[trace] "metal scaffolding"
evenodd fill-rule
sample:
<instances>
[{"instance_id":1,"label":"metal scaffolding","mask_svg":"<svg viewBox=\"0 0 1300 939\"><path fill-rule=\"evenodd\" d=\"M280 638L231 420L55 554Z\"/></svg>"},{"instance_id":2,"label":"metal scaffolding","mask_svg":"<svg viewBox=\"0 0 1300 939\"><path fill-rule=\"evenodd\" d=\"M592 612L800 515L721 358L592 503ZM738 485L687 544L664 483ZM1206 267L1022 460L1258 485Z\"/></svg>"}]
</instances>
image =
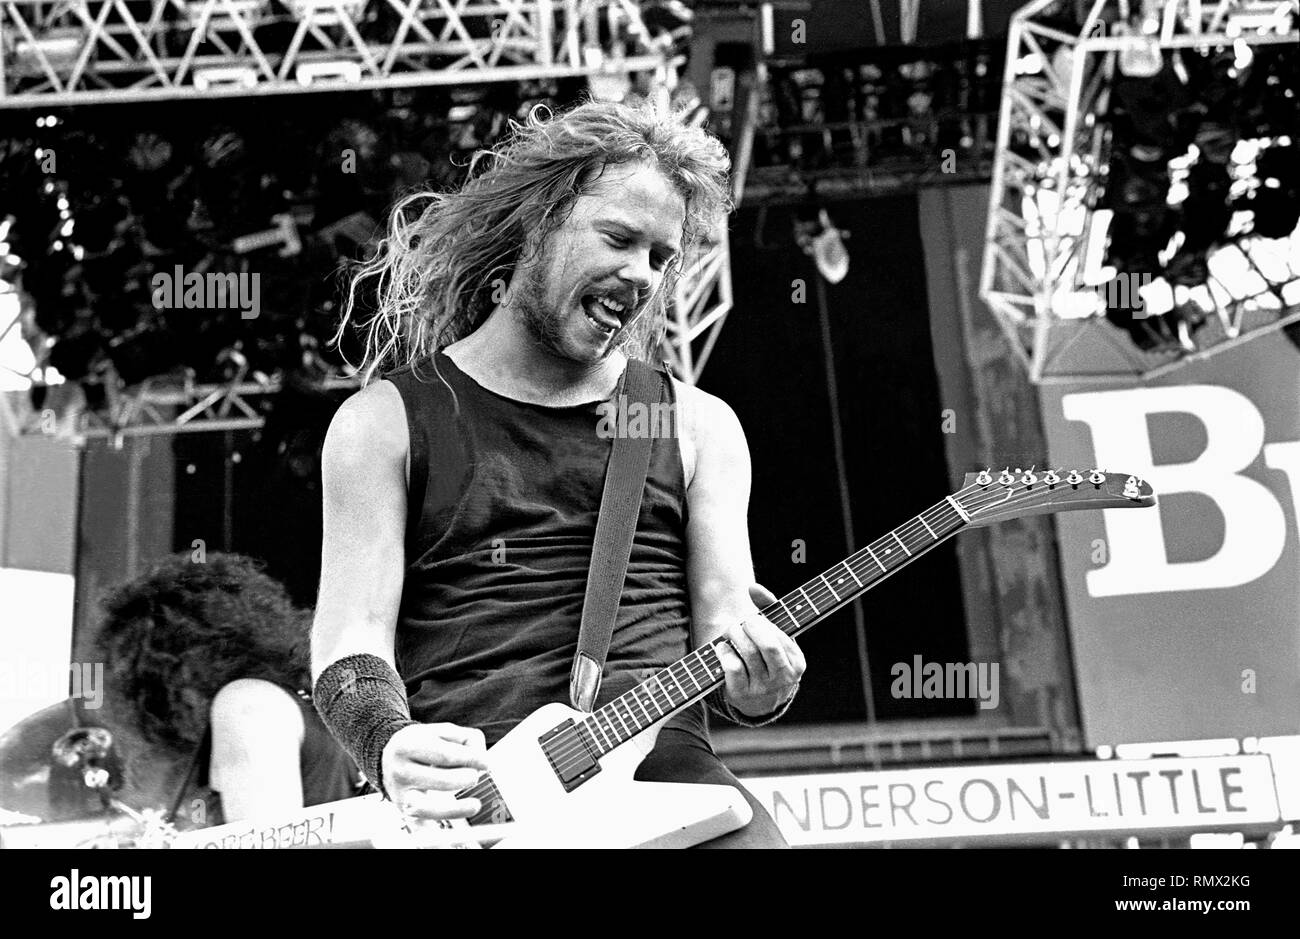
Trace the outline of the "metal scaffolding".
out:
<instances>
[{"instance_id":1,"label":"metal scaffolding","mask_svg":"<svg viewBox=\"0 0 1300 939\"><path fill-rule=\"evenodd\" d=\"M373 0L287 0L282 7L265 0L5 0L0 5L0 107L22 107L442 85L655 72L666 78L668 38L651 36L634 1L625 0Z\"/></svg>"},{"instance_id":2,"label":"metal scaffolding","mask_svg":"<svg viewBox=\"0 0 1300 939\"><path fill-rule=\"evenodd\" d=\"M1152 376L1300 320L1300 310L1294 310L1255 330L1245 331L1240 320L1223 322L1225 341L1187 356L1142 351L1104 317L1062 318L1052 305L1059 290L1089 289L1082 280L1093 211L1100 193L1105 157L1105 117L1117 57L1143 39L1109 33L1107 24L1128 19L1129 0L1093 0L1081 27L1067 32L1055 25L1075 4L1069 0L1037 0L1016 13L1011 22L979 294L997 318L1011 346L1036 383L1110 381L1119 376ZM1295 0L1218 0L1168 0L1146 6L1160 8L1159 50L1294 43L1300 39L1294 20L1284 21L1283 14L1296 12ZM1013 151L1012 141L1029 142L1033 157ZM1078 351L1094 349L1090 363ZM1266 29L1287 21L1287 29Z\"/></svg>"}]
</instances>

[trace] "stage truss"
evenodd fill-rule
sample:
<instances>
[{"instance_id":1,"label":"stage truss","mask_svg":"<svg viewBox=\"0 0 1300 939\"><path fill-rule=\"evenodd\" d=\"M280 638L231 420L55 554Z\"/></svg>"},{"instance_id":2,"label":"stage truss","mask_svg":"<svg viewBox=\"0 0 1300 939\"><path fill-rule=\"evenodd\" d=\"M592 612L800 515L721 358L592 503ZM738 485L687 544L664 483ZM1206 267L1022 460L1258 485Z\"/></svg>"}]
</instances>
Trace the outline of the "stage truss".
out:
<instances>
[{"instance_id":1,"label":"stage truss","mask_svg":"<svg viewBox=\"0 0 1300 939\"><path fill-rule=\"evenodd\" d=\"M287 0L280 6L265 0L151 0L147 3L118 0L4 0L0 5L0 107L113 103L166 99L463 84L565 77L621 76L631 72L664 72L671 38L651 36L633 0L375 0Z\"/></svg>"},{"instance_id":2,"label":"stage truss","mask_svg":"<svg viewBox=\"0 0 1300 939\"><path fill-rule=\"evenodd\" d=\"M1300 320L1300 309L1291 307L1262 323L1243 322L1244 306L1222 317L1223 341L1188 355L1146 353L1104 317L1064 318L1053 311L1053 299L1059 290L1090 289L1083 281L1090 223L1099 187L1110 82L1119 52L1132 47L1136 37L1107 34L1107 23L1128 17L1127 0L1093 0L1081 30L1068 33L1050 23L1071 5L1067 0L1035 0L1014 15L1010 30L979 294L995 315L1015 353L1036 383L1111 381L1123 377L1154 376ZM1161 6L1161 50L1231 47L1239 40L1253 46L1300 42L1296 0L1206 0L1168 0ZM1033 159L1011 151L1012 138L1029 140L1037 151ZM1022 71L1027 60L1039 66L1031 73ZM1287 22L1285 32L1269 28Z\"/></svg>"}]
</instances>

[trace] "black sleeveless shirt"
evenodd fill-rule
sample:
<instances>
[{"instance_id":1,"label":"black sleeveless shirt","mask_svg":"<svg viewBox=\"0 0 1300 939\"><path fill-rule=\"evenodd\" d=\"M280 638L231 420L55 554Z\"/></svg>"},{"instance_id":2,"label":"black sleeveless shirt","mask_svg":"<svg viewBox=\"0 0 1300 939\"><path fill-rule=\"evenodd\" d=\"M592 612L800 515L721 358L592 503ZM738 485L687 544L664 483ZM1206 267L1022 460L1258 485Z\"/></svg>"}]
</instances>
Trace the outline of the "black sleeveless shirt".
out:
<instances>
[{"instance_id":1,"label":"black sleeveless shirt","mask_svg":"<svg viewBox=\"0 0 1300 939\"><path fill-rule=\"evenodd\" d=\"M576 645L595 530L612 438L600 435L599 401L570 407L551 407L513 400L482 387L441 352L431 358L384 376L398 388L405 406L410 444L405 577L396 637L396 658L415 720L452 723L481 728L490 746L541 704L568 701L568 680ZM689 653L690 614L686 572L686 492L678 439L668 436L653 439L650 468L598 702L602 704ZM668 724L704 736L703 708L697 703ZM671 379L660 369L666 401L676 403Z\"/></svg>"}]
</instances>

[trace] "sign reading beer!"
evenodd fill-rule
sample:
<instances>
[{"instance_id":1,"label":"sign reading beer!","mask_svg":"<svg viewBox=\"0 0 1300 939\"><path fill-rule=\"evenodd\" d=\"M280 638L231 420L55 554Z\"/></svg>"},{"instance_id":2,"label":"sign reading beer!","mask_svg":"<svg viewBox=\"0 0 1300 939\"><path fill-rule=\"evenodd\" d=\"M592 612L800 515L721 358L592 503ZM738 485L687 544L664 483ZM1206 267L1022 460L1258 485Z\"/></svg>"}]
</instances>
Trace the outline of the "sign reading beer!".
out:
<instances>
[{"instance_id":1,"label":"sign reading beer!","mask_svg":"<svg viewBox=\"0 0 1300 939\"><path fill-rule=\"evenodd\" d=\"M1267 755L1233 757L1028 763L752 778L741 780L769 812L792 845L864 843L1114 831L1196 829L1276 823L1279 816L1271 765Z\"/></svg>"},{"instance_id":2,"label":"sign reading beer!","mask_svg":"<svg viewBox=\"0 0 1300 939\"><path fill-rule=\"evenodd\" d=\"M1090 744L1291 734L1300 730L1300 383L1300 351L1277 332L1189 364L1140 387L1104 385L1044 386L1039 389L1052 463L1059 465L1089 465L1135 473L1150 481L1160 499L1159 511L1076 513L1056 520L1085 735Z\"/></svg>"}]
</instances>

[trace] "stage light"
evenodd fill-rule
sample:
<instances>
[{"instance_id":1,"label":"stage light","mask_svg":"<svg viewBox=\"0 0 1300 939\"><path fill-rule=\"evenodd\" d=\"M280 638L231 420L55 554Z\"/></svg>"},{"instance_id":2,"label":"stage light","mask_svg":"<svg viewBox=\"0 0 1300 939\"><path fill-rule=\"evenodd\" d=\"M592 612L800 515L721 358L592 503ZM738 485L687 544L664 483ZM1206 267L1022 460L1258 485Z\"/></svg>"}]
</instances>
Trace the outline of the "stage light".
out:
<instances>
[{"instance_id":1,"label":"stage light","mask_svg":"<svg viewBox=\"0 0 1300 939\"><path fill-rule=\"evenodd\" d=\"M232 66L228 67L207 67L194 70L193 84L200 92L215 88L232 87L250 89L257 85L257 73L252 66Z\"/></svg>"},{"instance_id":2,"label":"stage light","mask_svg":"<svg viewBox=\"0 0 1300 939\"><path fill-rule=\"evenodd\" d=\"M1052 293L1051 308L1053 314L1062 319L1085 319L1099 314L1105 309L1105 300L1100 292L1093 290L1075 290L1063 284Z\"/></svg>"},{"instance_id":3,"label":"stage light","mask_svg":"<svg viewBox=\"0 0 1300 939\"><path fill-rule=\"evenodd\" d=\"M1034 52L1025 55L1016 60L1015 71L1016 75L1035 74L1041 74L1044 68L1044 62L1041 54Z\"/></svg>"},{"instance_id":4,"label":"stage light","mask_svg":"<svg viewBox=\"0 0 1300 939\"><path fill-rule=\"evenodd\" d=\"M1128 36L1128 42L1119 54L1119 67L1123 74L1132 78L1150 78L1159 73L1164 65L1158 38L1139 34Z\"/></svg>"},{"instance_id":5,"label":"stage light","mask_svg":"<svg viewBox=\"0 0 1300 939\"><path fill-rule=\"evenodd\" d=\"M297 66L295 76L300 85L306 86L333 81L343 83L355 83L361 80L361 68L359 63L353 61L339 60L304 63Z\"/></svg>"},{"instance_id":6,"label":"stage light","mask_svg":"<svg viewBox=\"0 0 1300 939\"><path fill-rule=\"evenodd\" d=\"M849 272L849 257L842 240L847 233L836 229L825 209L819 209L817 221L796 221L796 241L813 259L820 274L831 284L839 284Z\"/></svg>"},{"instance_id":7,"label":"stage light","mask_svg":"<svg viewBox=\"0 0 1300 939\"><path fill-rule=\"evenodd\" d=\"M13 44L13 57L7 65L14 73L25 75L45 75L45 64L56 73L66 73L71 71L81 53L87 34L83 28L58 26L46 29L33 39L18 38ZM93 63L96 57L93 45L89 51L88 62Z\"/></svg>"},{"instance_id":8,"label":"stage light","mask_svg":"<svg viewBox=\"0 0 1300 939\"><path fill-rule=\"evenodd\" d=\"M1113 28L1113 35L1127 39L1118 54L1118 67L1124 75L1139 78L1149 78L1159 73L1163 66L1163 60L1160 42L1161 20L1164 4L1163 0L1144 0L1140 13L1135 11L1128 21L1118 21Z\"/></svg>"}]
</instances>

